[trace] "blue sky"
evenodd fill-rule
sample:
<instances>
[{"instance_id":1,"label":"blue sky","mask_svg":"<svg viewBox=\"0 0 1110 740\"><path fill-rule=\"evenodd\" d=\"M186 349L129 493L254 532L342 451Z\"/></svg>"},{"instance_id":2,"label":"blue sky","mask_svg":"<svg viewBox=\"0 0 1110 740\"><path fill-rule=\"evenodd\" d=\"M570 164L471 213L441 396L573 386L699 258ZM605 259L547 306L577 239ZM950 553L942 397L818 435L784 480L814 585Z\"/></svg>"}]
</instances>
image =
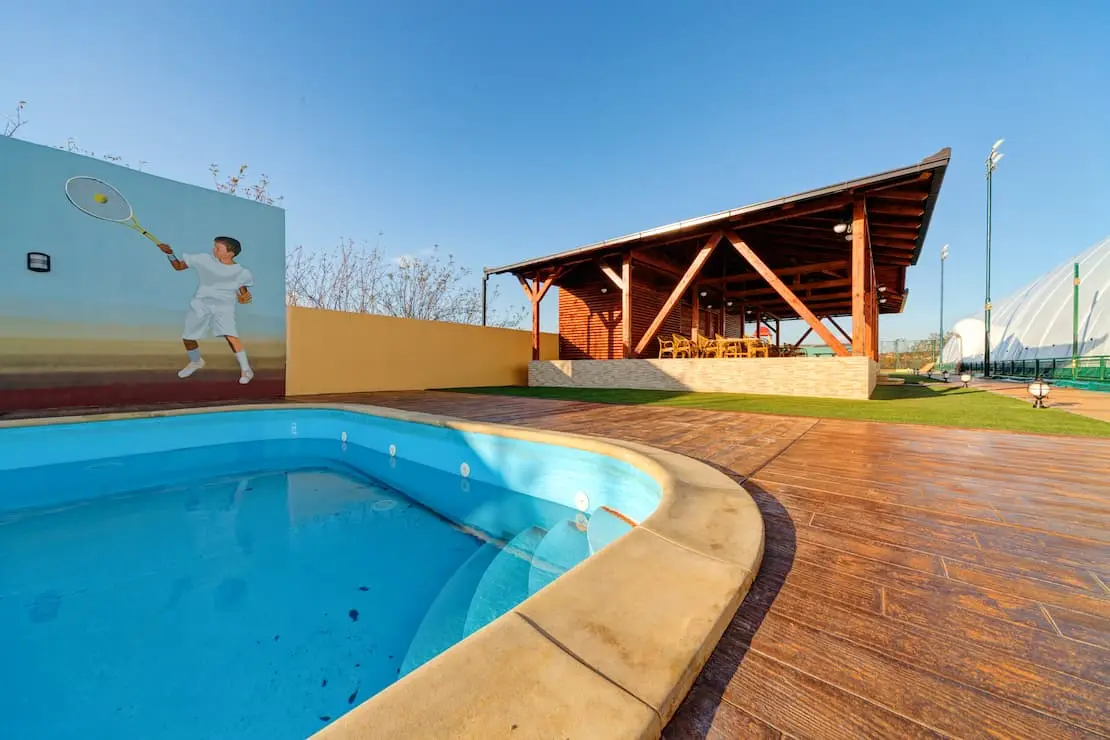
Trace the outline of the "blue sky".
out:
<instances>
[{"instance_id":1,"label":"blue sky","mask_svg":"<svg viewBox=\"0 0 1110 740\"><path fill-rule=\"evenodd\" d=\"M288 242L312 248L333 245L343 237L382 242L393 256L439 245L473 268L502 264L910 163L950 145L953 158L921 262L910 272L907 314L883 319L882 338L919 337L937 329L939 247L952 244L946 274L946 324L982 308L985 213L984 157L994 139L1005 137L1005 157L995 178L993 292L995 301L1110 233L1110 2L1083 0L1064 3L943 0L934 3L828 2L739 3L301 2L96 3L39 1L6 9L0 53L0 102L28 100L26 140L55 145L73 136L83 148L117 154L162 176L205 185L209 162L266 171L285 200ZM555 329L555 299L545 300L544 329ZM502 297L519 302L519 287L502 277Z\"/></svg>"}]
</instances>

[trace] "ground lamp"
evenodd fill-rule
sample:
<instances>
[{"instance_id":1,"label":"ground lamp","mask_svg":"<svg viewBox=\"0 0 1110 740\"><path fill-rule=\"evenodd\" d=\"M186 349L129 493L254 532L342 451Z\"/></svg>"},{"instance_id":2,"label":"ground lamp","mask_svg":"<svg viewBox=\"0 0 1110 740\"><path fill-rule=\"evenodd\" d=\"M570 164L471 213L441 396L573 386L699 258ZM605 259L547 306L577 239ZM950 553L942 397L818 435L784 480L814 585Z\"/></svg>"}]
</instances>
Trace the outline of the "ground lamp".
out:
<instances>
[{"instance_id":1,"label":"ground lamp","mask_svg":"<svg viewBox=\"0 0 1110 740\"><path fill-rule=\"evenodd\" d=\"M1033 408L1045 408L1044 400L1048 395L1050 391L1050 385L1042 379L1038 378L1027 387L1030 394L1034 399Z\"/></svg>"},{"instance_id":2,"label":"ground lamp","mask_svg":"<svg viewBox=\"0 0 1110 740\"><path fill-rule=\"evenodd\" d=\"M963 384L963 388L967 388L972 377L969 373L963 373L960 378Z\"/></svg>"}]
</instances>

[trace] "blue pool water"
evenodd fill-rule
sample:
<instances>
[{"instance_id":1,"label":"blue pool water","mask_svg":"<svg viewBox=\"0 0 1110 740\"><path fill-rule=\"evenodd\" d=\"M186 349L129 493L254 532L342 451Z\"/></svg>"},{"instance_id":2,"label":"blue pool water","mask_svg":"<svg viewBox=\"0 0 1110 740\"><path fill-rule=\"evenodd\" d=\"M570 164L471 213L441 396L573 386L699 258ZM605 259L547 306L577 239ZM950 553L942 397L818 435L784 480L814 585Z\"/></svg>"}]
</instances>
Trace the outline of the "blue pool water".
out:
<instances>
[{"instance_id":1,"label":"blue pool water","mask_svg":"<svg viewBox=\"0 0 1110 740\"><path fill-rule=\"evenodd\" d=\"M167 418L0 430L0 735L7 737L297 738L308 735L504 613L623 532L599 507L609 506L640 520L653 510L660 496L656 482L625 463L582 451L344 412L300 409L219 413Z\"/></svg>"}]
</instances>

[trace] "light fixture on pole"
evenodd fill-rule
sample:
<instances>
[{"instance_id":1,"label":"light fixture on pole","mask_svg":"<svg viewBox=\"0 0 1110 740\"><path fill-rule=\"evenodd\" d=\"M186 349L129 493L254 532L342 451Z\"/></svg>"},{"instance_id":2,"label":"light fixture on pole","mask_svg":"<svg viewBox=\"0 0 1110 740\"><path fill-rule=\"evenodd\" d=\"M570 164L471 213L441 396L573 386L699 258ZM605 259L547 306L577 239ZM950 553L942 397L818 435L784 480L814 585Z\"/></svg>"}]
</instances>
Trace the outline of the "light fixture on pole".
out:
<instances>
[{"instance_id":1,"label":"light fixture on pole","mask_svg":"<svg viewBox=\"0 0 1110 740\"><path fill-rule=\"evenodd\" d=\"M992 177L993 173L1004 154L998 150L1005 139L999 139L994 144L985 162L986 168L987 190L987 218L986 241L985 293L984 314L984 356L983 369L984 377L990 377L990 348L991 314L990 282L991 270L991 216L992 194Z\"/></svg>"},{"instance_id":2,"label":"light fixture on pole","mask_svg":"<svg viewBox=\"0 0 1110 740\"><path fill-rule=\"evenodd\" d=\"M942 356L944 339L944 266L949 254L949 244L945 244L942 248L941 253L940 294L940 330L938 336L936 362L939 366L942 360Z\"/></svg>"}]
</instances>

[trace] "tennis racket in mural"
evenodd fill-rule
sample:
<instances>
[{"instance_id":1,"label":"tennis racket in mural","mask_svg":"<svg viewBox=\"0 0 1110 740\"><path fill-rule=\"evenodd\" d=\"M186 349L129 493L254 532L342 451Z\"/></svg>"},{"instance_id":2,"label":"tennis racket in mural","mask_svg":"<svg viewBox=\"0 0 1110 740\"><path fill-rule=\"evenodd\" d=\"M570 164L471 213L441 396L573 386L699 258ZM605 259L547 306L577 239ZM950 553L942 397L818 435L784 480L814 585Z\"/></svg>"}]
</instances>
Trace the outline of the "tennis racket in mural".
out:
<instances>
[{"instance_id":1,"label":"tennis racket in mural","mask_svg":"<svg viewBox=\"0 0 1110 740\"><path fill-rule=\"evenodd\" d=\"M160 240L144 228L138 221L128 200L113 186L101 180L86 176L78 176L68 179L65 185L66 196L73 206L84 213L98 219L122 224L134 230L158 245ZM171 263L178 261L176 255L171 252L166 255Z\"/></svg>"}]
</instances>

